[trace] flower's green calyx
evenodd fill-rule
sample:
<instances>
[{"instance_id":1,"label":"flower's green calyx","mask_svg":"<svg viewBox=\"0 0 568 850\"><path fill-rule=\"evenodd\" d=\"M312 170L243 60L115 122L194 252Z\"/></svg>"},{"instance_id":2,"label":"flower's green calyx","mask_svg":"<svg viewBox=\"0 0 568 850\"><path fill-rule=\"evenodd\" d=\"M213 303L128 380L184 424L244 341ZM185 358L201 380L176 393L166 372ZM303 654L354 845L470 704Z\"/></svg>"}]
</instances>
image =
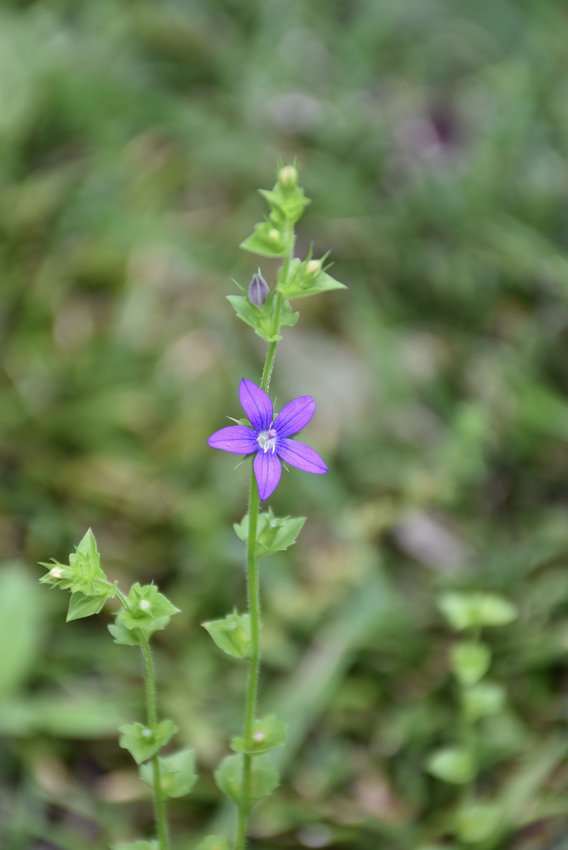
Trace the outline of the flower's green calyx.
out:
<instances>
[{"instance_id":1,"label":"flower's green calyx","mask_svg":"<svg viewBox=\"0 0 568 850\"><path fill-rule=\"evenodd\" d=\"M148 639L155 631L163 629L168 625L171 617L180 611L153 584L143 585L136 583L132 587L125 601L123 609L117 614L115 625L108 627L117 643L139 644L141 639ZM124 632L133 632L134 634L130 637Z\"/></svg>"}]
</instances>

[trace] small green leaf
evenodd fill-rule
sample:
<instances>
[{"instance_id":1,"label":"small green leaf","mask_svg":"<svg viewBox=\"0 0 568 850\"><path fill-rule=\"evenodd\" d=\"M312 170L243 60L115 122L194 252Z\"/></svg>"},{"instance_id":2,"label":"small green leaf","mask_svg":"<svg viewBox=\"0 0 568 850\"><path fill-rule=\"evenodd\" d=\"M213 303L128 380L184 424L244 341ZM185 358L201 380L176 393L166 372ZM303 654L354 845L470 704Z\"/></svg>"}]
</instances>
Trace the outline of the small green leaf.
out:
<instances>
[{"instance_id":1,"label":"small green leaf","mask_svg":"<svg viewBox=\"0 0 568 850\"><path fill-rule=\"evenodd\" d=\"M177 730L176 726L170 719L165 719L152 728L140 723L132 723L124 725L119 728L120 736L119 745L129 751L136 763L140 764L150 758L162 748L170 740Z\"/></svg>"},{"instance_id":2,"label":"small green leaf","mask_svg":"<svg viewBox=\"0 0 568 850\"><path fill-rule=\"evenodd\" d=\"M255 226L254 233L241 243L240 247L245 250L262 256L273 257L284 257L289 254L293 246L293 235L288 235L278 226L272 221L265 221Z\"/></svg>"},{"instance_id":3,"label":"small green leaf","mask_svg":"<svg viewBox=\"0 0 568 850\"><path fill-rule=\"evenodd\" d=\"M224 652L233 657L243 659L250 656L251 643L250 634L250 616L246 614L240 614L235 611L220 619L206 622L202 624L218 647Z\"/></svg>"},{"instance_id":4,"label":"small green leaf","mask_svg":"<svg viewBox=\"0 0 568 850\"><path fill-rule=\"evenodd\" d=\"M68 622L93 615L99 613L102 609L107 599L107 595L99 596L87 596L79 592L74 592L71 596L66 617L66 622Z\"/></svg>"},{"instance_id":5,"label":"small green leaf","mask_svg":"<svg viewBox=\"0 0 568 850\"><path fill-rule=\"evenodd\" d=\"M170 620L171 616L180 611L152 584L142 586L137 582L131 587L127 600L128 607L120 611L116 619L118 625L128 630L140 630L147 637L157 630L165 628Z\"/></svg>"},{"instance_id":6,"label":"small green leaf","mask_svg":"<svg viewBox=\"0 0 568 850\"><path fill-rule=\"evenodd\" d=\"M465 710L468 717L472 720L476 720L480 718L494 715L499 713L505 702L505 689L499 684L494 682L484 681L464 690L463 697Z\"/></svg>"},{"instance_id":7,"label":"small green leaf","mask_svg":"<svg viewBox=\"0 0 568 850\"><path fill-rule=\"evenodd\" d=\"M264 557L287 549L294 544L306 520L306 517L285 517L279 518L274 515L271 509L267 511L259 513L257 527L257 557ZM240 523L233 525L236 534L244 543L248 538L249 519L247 513Z\"/></svg>"},{"instance_id":8,"label":"small green leaf","mask_svg":"<svg viewBox=\"0 0 568 850\"><path fill-rule=\"evenodd\" d=\"M225 758L215 773L215 779L218 786L225 795L238 804L242 801L243 765L243 754L237 754ZM278 787L279 781L278 772L268 755L260 755L252 761L252 778L251 799L257 800L270 795Z\"/></svg>"},{"instance_id":9,"label":"small green leaf","mask_svg":"<svg viewBox=\"0 0 568 850\"><path fill-rule=\"evenodd\" d=\"M128 629L119 622L120 613L118 614L115 624L108 625L108 630L112 636L115 643L120 645L139 646L144 642L144 633L136 629Z\"/></svg>"},{"instance_id":10,"label":"small green leaf","mask_svg":"<svg viewBox=\"0 0 568 850\"><path fill-rule=\"evenodd\" d=\"M229 295L227 298L234 310L236 314L241 320L254 329L256 334L261 338L267 342L277 341L280 338L278 334L273 331L273 322L270 303L268 301L261 307L252 304L246 296L234 295Z\"/></svg>"},{"instance_id":11,"label":"small green leaf","mask_svg":"<svg viewBox=\"0 0 568 850\"><path fill-rule=\"evenodd\" d=\"M501 806L491 803L477 802L462 807L458 812L456 817L455 830L457 836L460 841L467 844L475 844L485 841L495 834L499 829L502 818Z\"/></svg>"},{"instance_id":12,"label":"small green leaf","mask_svg":"<svg viewBox=\"0 0 568 850\"><path fill-rule=\"evenodd\" d=\"M87 596L93 596L109 598L116 594L116 584L110 583L100 565L100 558L93 532L89 528L77 547L75 552L69 555L69 565L64 565L55 561L51 563L41 563L50 571L40 579L40 581Z\"/></svg>"},{"instance_id":13,"label":"small green leaf","mask_svg":"<svg viewBox=\"0 0 568 850\"><path fill-rule=\"evenodd\" d=\"M197 780L197 775L195 771L195 755L193 749L186 749L164 757L159 757L161 772L161 778L160 785L163 793L172 798L182 797L189 793ZM140 766L140 777L151 787L153 783L153 764L147 763Z\"/></svg>"},{"instance_id":14,"label":"small green leaf","mask_svg":"<svg viewBox=\"0 0 568 850\"><path fill-rule=\"evenodd\" d=\"M251 746L247 748L244 737L233 737L231 740L231 747L234 751L254 755L266 752L284 746L285 740L287 725L274 715L268 715L255 721L253 730Z\"/></svg>"},{"instance_id":15,"label":"small green leaf","mask_svg":"<svg viewBox=\"0 0 568 850\"><path fill-rule=\"evenodd\" d=\"M140 840L132 842L122 843L112 845L112 850L159 850L159 845L157 841L153 840Z\"/></svg>"},{"instance_id":16,"label":"small green leaf","mask_svg":"<svg viewBox=\"0 0 568 850\"><path fill-rule=\"evenodd\" d=\"M259 190L259 192L269 204L271 211L271 217L274 221L283 223L286 222L293 225L299 220L306 206L310 203L309 199L305 196L303 189L297 186L288 190L278 184L277 183L273 190Z\"/></svg>"},{"instance_id":17,"label":"small green leaf","mask_svg":"<svg viewBox=\"0 0 568 850\"><path fill-rule=\"evenodd\" d=\"M507 600L495 594L485 593L464 593L450 592L442 595L438 601L439 608L450 624L455 630L473 629L485 626L502 626L511 623L518 615L515 607Z\"/></svg>"},{"instance_id":18,"label":"small green leaf","mask_svg":"<svg viewBox=\"0 0 568 850\"><path fill-rule=\"evenodd\" d=\"M475 685L485 674L489 668L491 661L491 653L488 647L482 643L471 641L462 641L455 646L452 650L452 665L454 673L460 682L467 687Z\"/></svg>"},{"instance_id":19,"label":"small green leaf","mask_svg":"<svg viewBox=\"0 0 568 850\"><path fill-rule=\"evenodd\" d=\"M286 269L281 269L277 285L278 291L286 298L290 299L314 296L326 291L346 289L347 287L329 275L324 268L325 257L320 260L314 260L309 256L303 261L295 258L290 265L286 274Z\"/></svg>"},{"instance_id":20,"label":"small green leaf","mask_svg":"<svg viewBox=\"0 0 568 850\"><path fill-rule=\"evenodd\" d=\"M427 770L433 775L439 779L452 784L464 784L470 781L475 775L475 766L469 754L464 749L457 748L446 748L439 750L429 757L427 764Z\"/></svg>"},{"instance_id":21,"label":"small green leaf","mask_svg":"<svg viewBox=\"0 0 568 850\"><path fill-rule=\"evenodd\" d=\"M198 844L195 850L230 850L229 844L225 838L217 837L219 836L210 835Z\"/></svg>"}]
</instances>

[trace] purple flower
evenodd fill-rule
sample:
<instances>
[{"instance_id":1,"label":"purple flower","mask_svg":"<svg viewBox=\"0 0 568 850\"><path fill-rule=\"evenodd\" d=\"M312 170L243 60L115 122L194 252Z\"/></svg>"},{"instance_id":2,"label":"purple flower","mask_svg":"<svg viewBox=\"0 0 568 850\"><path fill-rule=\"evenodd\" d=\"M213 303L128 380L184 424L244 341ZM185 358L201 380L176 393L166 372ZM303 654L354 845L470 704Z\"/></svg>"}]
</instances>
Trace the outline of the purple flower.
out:
<instances>
[{"instance_id":1,"label":"purple flower","mask_svg":"<svg viewBox=\"0 0 568 850\"><path fill-rule=\"evenodd\" d=\"M226 427L214 433L208 440L208 446L240 455L256 454L254 461L254 471L258 486L260 499L263 501L271 496L279 482L281 474L281 460L290 465L314 474L324 474L329 470L319 455L307 445L290 438L304 428L313 417L316 405L311 396L301 396L288 403L274 419L273 404L266 393L251 381L244 379L240 382L239 393L241 404L252 427L238 425Z\"/></svg>"}]
</instances>

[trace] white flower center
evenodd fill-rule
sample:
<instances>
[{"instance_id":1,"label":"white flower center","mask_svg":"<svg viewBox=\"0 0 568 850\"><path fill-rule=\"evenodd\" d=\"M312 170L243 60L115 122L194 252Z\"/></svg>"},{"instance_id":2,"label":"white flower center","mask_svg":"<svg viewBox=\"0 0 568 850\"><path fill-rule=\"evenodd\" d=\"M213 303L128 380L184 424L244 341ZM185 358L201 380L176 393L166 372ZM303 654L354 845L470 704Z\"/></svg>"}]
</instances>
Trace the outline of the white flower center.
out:
<instances>
[{"instance_id":1,"label":"white flower center","mask_svg":"<svg viewBox=\"0 0 568 850\"><path fill-rule=\"evenodd\" d=\"M269 451L274 454L276 447L276 441L277 433L274 428L269 428L271 429L259 433L256 441L265 454Z\"/></svg>"}]
</instances>

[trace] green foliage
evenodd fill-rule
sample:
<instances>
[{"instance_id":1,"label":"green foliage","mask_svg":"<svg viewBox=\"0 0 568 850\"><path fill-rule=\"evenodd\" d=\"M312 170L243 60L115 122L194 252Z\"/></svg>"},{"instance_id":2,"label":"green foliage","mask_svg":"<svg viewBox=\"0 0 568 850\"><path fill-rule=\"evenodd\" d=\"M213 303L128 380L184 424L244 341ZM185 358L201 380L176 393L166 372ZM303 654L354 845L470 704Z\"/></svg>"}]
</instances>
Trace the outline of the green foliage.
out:
<instances>
[{"instance_id":1,"label":"green foliage","mask_svg":"<svg viewBox=\"0 0 568 850\"><path fill-rule=\"evenodd\" d=\"M240 736L233 737L231 740L231 749L237 752L254 755L270 751L278 748L284 746L287 728L287 724L274 715L268 715L255 721L252 736L252 744L248 749L244 738Z\"/></svg>"},{"instance_id":2,"label":"green foliage","mask_svg":"<svg viewBox=\"0 0 568 850\"><path fill-rule=\"evenodd\" d=\"M195 771L195 752L191 749L185 749L164 757L159 755L159 762L161 771L160 786L164 794L168 797L175 798L187 795L192 789L197 779L197 775ZM149 762L140 766L140 776L150 787L153 782L153 766Z\"/></svg>"},{"instance_id":3,"label":"green foliage","mask_svg":"<svg viewBox=\"0 0 568 850\"><path fill-rule=\"evenodd\" d=\"M281 273L277 284L277 288L285 298L304 298L339 289L346 289L345 285L336 280L325 271L323 264L325 257L321 260L313 260L310 255L303 262L295 257L290 266L290 270L285 279Z\"/></svg>"},{"instance_id":4,"label":"green foliage","mask_svg":"<svg viewBox=\"0 0 568 850\"><path fill-rule=\"evenodd\" d=\"M235 658L242 659L249 657L250 653L250 615L233 612L220 619L206 622L202 624L218 647L227 654Z\"/></svg>"},{"instance_id":5,"label":"green foliage","mask_svg":"<svg viewBox=\"0 0 568 850\"><path fill-rule=\"evenodd\" d=\"M489 648L485 645L481 643L472 641L461 641L454 646L452 650L452 665L454 673L462 685L470 687L476 684L485 674L489 668L491 661L491 653Z\"/></svg>"},{"instance_id":6,"label":"green foliage","mask_svg":"<svg viewBox=\"0 0 568 850\"><path fill-rule=\"evenodd\" d=\"M498 829L502 820L502 811L498 804L486 802L476 802L461 807L456 817L455 830L458 839L466 844L477 844L485 841L493 835Z\"/></svg>"},{"instance_id":7,"label":"green foliage","mask_svg":"<svg viewBox=\"0 0 568 850\"><path fill-rule=\"evenodd\" d=\"M264 557L287 549L294 544L306 520L306 517L276 517L270 507L266 512L259 512L257 528L257 557ZM233 526L236 534L244 543L247 539L249 524L248 514L238 523Z\"/></svg>"},{"instance_id":8,"label":"green foliage","mask_svg":"<svg viewBox=\"0 0 568 850\"><path fill-rule=\"evenodd\" d=\"M154 632L165 628L174 614L180 611L152 584L142 586L136 582L131 588L124 606L117 615L116 620L117 628L111 629L111 633L117 642L124 643L128 641L124 634L124 630L130 631L134 633L133 641L139 642L140 638L147 640Z\"/></svg>"},{"instance_id":9,"label":"green foliage","mask_svg":"<svg viewBox=\"0 0 568 850\"><path fill-rule=\"evenodd\" d=\"M122 843L112 845L112 850L159 850L158 842L154 840L139 840L134 842Z\"/></svg>"},{"instance_id":10,"label":"green foliage","mask_svg":"<svg viewBox=\"0 0 568 850\"><path fill-rule=\"evenodd\" d=\"M21 565L13 563L4 565L0 574L0 648L3 648L0 669L0 703L17 690L31 671L39 656L43 626L44 614L35 582Z\"/></svg>"},{"instance_id":11,"label":"green foliage","mask_svg":"<svg viewBox=\"0 0 568 850\"><path fill-rule=\"evenodd\" d=\"M496 682L484 681L476 684L475 686L466 688L463 694L464 708L470 720L474 721L483 717L495 715L501 711L505 703L505 691L502 685Z\"/></svg>"},{"instance_id":12,"label":"green foliage","mask_svg":"<svg viewBox=\"0 0 568 850\"><path fill-rule=\"evenodd\" d=\"M247 251L263 256L271 258L279 258L284 257L289 253L292 243L292 237L280 229L272 221L265 221L255 226L254 233L242 242L240 247Z\"/></svg>"},{"instance_id":13,"label":"green foliage","mask_svg":"<svg viewBox=\"0 0 568 850\"><path fill-rule=\"evenodd\" d=\"M137 722L123 725L119 729L120 734L119 745L123 748L128 750L138 765L149 759L168 743L177 730L177 726L169 719L165 719L157 724L154 728Z\"/></svg>"},{"instance_id":14,"label":"green foliage","mask_svg":"<svg viewBox=\"0 0 568 850\"><path fill-rule=\"evenodd\" d=\"M470 754L464 749L456 747L447 747L439 750L432 754L428 760L427 765L428 771L434 776L448 783L461 785L470 782L475 775L475 767Z\"/></svg>"},{"instance_id":15,"label":"green foliage","mask_svg":"<svg viewBox=\"0 0 568 850\"><path fill-rule=\"evenodd\" d=\"M195 847L195 850L230 850L229 845L226 839L218 836L211 835L208 836Z\"/></svg>"},{"instance_id":16,"label":"green foliage","mask_svg":"<svg viewBox=\"0 0 568 850\"><path fill-rule=\"evenodd\" d=\"M438 603L442 612L452 627L457 630L472 629L490 626L504 626L514 621L518 615L514 606L507 600L495 594L485 593L471 593L467 594L451 592L442 595Z\"/></svg>"},{"instance_id":17,"label":"green foliage","mask_svg":"<svg viewBox=\"0 0 568 850\"><path fill-rule=\"evenodd\" d=\"M238 805L242 800L243 755L239 754L226 757L215 772L215 780L221 791L230 799ZM272 794L279 784L279 777L277 768L267 755L259 755L252 760L252 774L251 799L256 801Z\"/></svg>"},{"instance_id":18,"label":"green foliage","mask_svg":"<svg viewBox=\"0 0 568 850\"><path fill-rule=\"evenodd\" d=\"M258 336L267 342L273 342L278 340L282 337L274 328L274 314L275 300L272 294L261 308L251 303L247 296L233 295L226 296L239 318L253 328ZM292 311L290 304L286 301L282 304L279 316L279 325L287 327L295 326L299 318L299 313Z\"/></svg>"}]
</instances>

